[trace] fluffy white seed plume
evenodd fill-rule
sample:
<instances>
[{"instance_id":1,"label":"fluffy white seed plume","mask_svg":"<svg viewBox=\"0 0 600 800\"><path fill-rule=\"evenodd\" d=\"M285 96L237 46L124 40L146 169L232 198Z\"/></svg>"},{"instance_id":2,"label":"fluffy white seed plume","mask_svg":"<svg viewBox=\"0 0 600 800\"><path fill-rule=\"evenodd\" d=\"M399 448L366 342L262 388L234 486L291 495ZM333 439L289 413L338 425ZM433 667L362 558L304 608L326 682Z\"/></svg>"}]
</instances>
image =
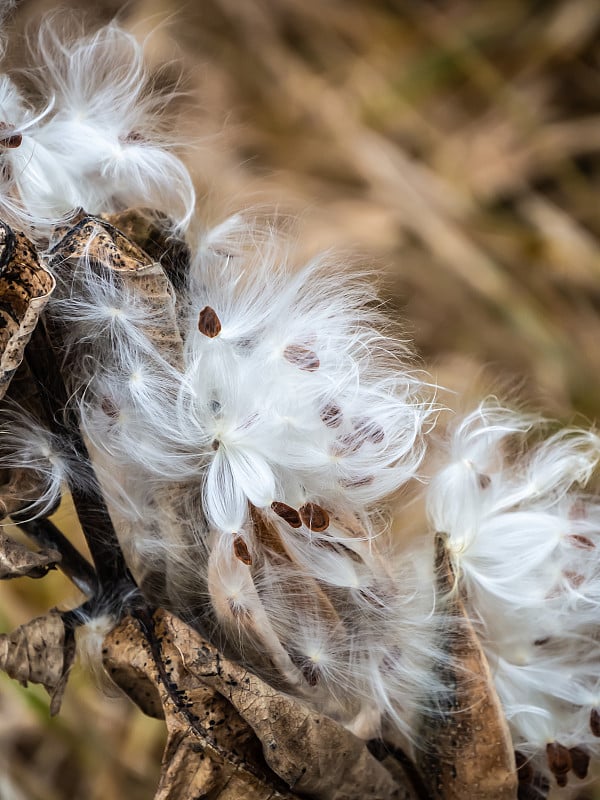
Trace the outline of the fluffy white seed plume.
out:
<instances>
[{"instance_id":1,"label":"fluffy white seed plume","mask_svg":"<svg viewBox=\"0 0 600 800\"><path fill-rule=\"evenodd\" d=\"M600 457L600 438L593 432L567 428L544 439L539 436L545 428L541 421L485 404L459 423L450 444L451 462L435 475L428 492L429 515L436 530L446 533L456 572L465 591L468 610L476 623L518 750L525 756L537 756L538 767L548 766L561 786L568 779L560 766L559 757L572 761L600 754L598 703L598 674L600 659L597 626L600 591L600 503L584 492Z\"/></svg>"},{"instance_id":2,"label":"fluffy white seed plume","mask_svg":"<svg viewBox=\"0 0 600 800\"><path fill-rule=\"evenodd\" d=\"M28 73L45 102L42 107L34 110L25 104L8 78L0 77L0 158L3 162L3 201L9 212L8 218L36 235L47 233L57 221L81 207L94 214L135 205L147 205L168 214L182 230L189 223L195 204L194 189L187 170L172 150L174 142L172 132L168 133L164 112L172 98L168 93L155 91L151 85L142 47L133 37L114 24L109 24L92 35L73 34L72 25L59 15L41 25L37 42L30 42L35 65Z\"/></svg>"},{"instance_id":3,"label":"fluffy white seed plume","mask_svg":"<svg viewBox=\"0 0 600 800\"><path fill-rule=\"evenodd\" d=\"M418 592L418 573L431 552L397 555L384 510L385 499L418 478L423 452L423 429L432 418L431 392L409 366L410 352L395 336L381 332L387 326L367 278L350 275L330 260L317 260L296 273L290 269L273 233L250 233L251 227L235 218L206 235L199 244L175 315L185 331L181 360L169 348L141 284L95 265L84 253L76 266L53 263L60 282L49 312L63 324L73 392L110 501L128 531L126 544L143 580L161 572L172 605L223 640L225 646L278 682L368 736L377 732L381 713L413 736L410 718L434 687L427 667L434 654L431 583Z\"/></svg>"}]
</instances>

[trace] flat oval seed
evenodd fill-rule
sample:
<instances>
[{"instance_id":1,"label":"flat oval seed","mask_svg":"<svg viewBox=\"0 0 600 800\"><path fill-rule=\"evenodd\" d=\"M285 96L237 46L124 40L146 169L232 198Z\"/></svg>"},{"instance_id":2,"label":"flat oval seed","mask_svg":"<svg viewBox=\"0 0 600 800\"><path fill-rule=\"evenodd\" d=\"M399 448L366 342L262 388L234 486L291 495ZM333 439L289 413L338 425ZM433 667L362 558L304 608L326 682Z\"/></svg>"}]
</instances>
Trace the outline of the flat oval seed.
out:
<instances>
[{"instance_id":1,"label":"flat oval seed","mask_svg":"<svg viewBox=\"0 0 600 800\"><path fill-rule=\"evenodd\" d=\"M521 751L515 751L515 758L519 783L524 783L529 784L533 782L534 778L534 771L528 758Z\"/></svg>"},{"instance_id":2,"label":"flat oval seed","mask_svg":"<svg viewBox=\"0 0 600 800\"><path fill-rule=\"evenodd\" d=\"M592 708L590 714L590 729L592 733L596 737L600 737L600 711L596 708Z\"/></svg>"},{"instance_id":3,"label":"flat oval seed","mask_svg":"<svg viewBox=\"0 0 600 800\"><path fill-rule=\"evenodd\" d=\"M320 360L315 352L303 345L293 344L288 346L283 350L283 355L286 360L301 369L307 371L316 371L320 365Z\"/></svg>"},{"instance_id":4,"label":"flat oval seed","mask_svg":"<svg viewBox=\"0 0 600 800\"><path fill-rule=\"evenodd\" d=\"M234 554L238 560L248 566L252 565L252 558L249 551L246 543L241 536L237 536L234 540L233 546Z\"/></svg>"},{"instance_id":5,"label":"flat oval seed","mask_svg":"<svg viewBox=\"0 0 600 800\"><path fill-rule=\"evenodd\" d=\"M595 549L595 545L592 540L585 536L580 534L572 534L567 537L571 544L576 547L580 549L592 550Z\"/></svg>"},{"instance_id":6,"label":"flat oval seed","mask_svg":"<svg viewBox=\"0 0 600 800\"><path fill-rule=\"evenodd\" d=\"M587 777L590 760L590 754L580 747L574 747L569 750L571 758L573 771L577 778L584 779Z\"/></svg>"},{"instance_id":7,"label":"flat oval seed","mask_svg":"<svg viewBox=\"0 0 600 800\"><path fill-rule=\"evenodd\" d=\"M334 403L329 403L320 410L320 416L325 425L332 428L338 428L342 423L342 410Z\"/></svg>"},{"instance_id":8,"label":"flat oval seed","mask_svg":"<svg viewBox=\"0 0 600 800\"><path fill-rule=\"evenodd\" d=\"M314 503L305 503L299 510L300 517L303 523L312 531L321 532L327 529L329 525L329 515L325 509Z\"/></svg>"},{"instance_id":9,"label":"flat oval seed","mask_svg":"<svg viewBox=\"0 0 600 800\"><path fill-rule=\"evenodd\" d=\"M22 143L22 134L14 134L7 137L0 139L0 147L4 147L8 149L15 149L19 147Z\"/></svg>"},{"instance_id":10,"label":"flat oval seed","mask_svg":"<svg viewBox=\"0 0 600 800\"><path fill-rule=\"evenodd\" d=\"M210 306L206 306L200 311L198 319L198 331L209 338L215 338L221 331L221 323L217 314Z\"/></svg>"},{"instance_id":11,"label":"flat oval seed","mask_svg":"<svg viewBox=\"0 0 600 800\"><path fill-rule=\"evenodd\" d=\"M550 770L555 776L559 786L565 786L567 781L567 775L572 766L571 754L566 747L557 742L553 742L546 745L546 753L548 766Z\"/></svg>"},{"instance_id":12,"label":"flat oval seed","mask_svg":"<svg viewBox=\"0 0 600 800\"><path fill-rule=\"evenodd\" d=\"M276 502L271 503L271 508L276 514L287 522L292 528L300 528L302 525L302 521L297 510L290 506L282 502Z\"/></svg>"}]
</instances>

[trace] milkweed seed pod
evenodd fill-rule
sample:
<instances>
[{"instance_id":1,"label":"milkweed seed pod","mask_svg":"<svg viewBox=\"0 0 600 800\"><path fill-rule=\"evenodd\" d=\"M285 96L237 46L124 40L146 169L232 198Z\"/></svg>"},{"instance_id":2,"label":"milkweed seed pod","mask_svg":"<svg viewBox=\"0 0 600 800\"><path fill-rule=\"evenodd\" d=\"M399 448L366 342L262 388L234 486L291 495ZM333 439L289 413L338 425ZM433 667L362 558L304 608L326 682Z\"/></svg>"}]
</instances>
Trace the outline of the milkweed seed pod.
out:
<instances>
[{"instance_id":1,"label":"milkweed seed pod","mask_svg":"<svg viewBox=\"0 0 600 800\"><path fill-rule=\"evenodd\" d=\"M559 786L566 786L570 773L577 778L585 777L590 756L600 753L597 722L599 649L597 624L600 583L598 552L600 545L600 508L588 485L600 457L600 438L592 432L568 428L544 437L544 422L488 403L459 422L450 443L450 463L435 475L428 490L429 512L434 529L444 532L468 611L481 639L520 759L520 775L524 775L528 765L554 778Z\"/></svg>"}]
</instances>

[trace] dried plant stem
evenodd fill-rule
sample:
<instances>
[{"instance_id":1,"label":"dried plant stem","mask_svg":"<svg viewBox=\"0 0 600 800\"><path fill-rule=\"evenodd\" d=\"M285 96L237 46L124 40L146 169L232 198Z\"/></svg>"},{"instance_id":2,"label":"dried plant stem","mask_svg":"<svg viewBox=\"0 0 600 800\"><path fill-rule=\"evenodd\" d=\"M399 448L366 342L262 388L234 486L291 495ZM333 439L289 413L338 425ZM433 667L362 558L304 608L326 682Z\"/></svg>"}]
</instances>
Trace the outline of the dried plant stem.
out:
<instances>
[{"instance_id":1,"label":"dried plant stem","mask_svg":"<svg viewBox=\"0 0 600 800\"><path fill-rule=\"evenodd\" d=\"M69 487L78 518L96 569L100 592L114 594L116 586L127 583L134 587L134 582L127 567L85 444L80 432L76 416L68 407L68 395L47 333L41 321L33 332L26 353L28 363L37 385L47 418L53 432L68 440L76 453L79 463L86 466L86 486L84 490L71 480Z\"/></svg>"},{"instance_id":2,"label":"dried plant stem","mask_svg":"<svg viewBox=\"0 0 600 800\"><path fill-rule=\"evenodd\" d=\"M93 567L79 552L56 526L49 519L41 518L20 522L17 517L13 516L13 520L18 526L25 533L40 546L58 550L61 555L61 561L57 566L73 583L80 590L90 598L98 594L98 578Z\"/></svg>"}]
</instances>

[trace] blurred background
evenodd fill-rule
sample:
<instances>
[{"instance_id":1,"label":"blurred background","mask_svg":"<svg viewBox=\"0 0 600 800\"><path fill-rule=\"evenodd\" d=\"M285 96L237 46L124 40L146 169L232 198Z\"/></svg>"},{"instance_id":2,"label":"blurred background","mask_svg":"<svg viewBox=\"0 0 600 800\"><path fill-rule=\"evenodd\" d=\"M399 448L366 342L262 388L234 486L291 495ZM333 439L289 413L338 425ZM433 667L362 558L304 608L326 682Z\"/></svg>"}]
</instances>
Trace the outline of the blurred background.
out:
<instances>
[{"instance_id":1,"label":"blurred background","mask_svg":"<svg viewBox=\"0 0 600 800\"><path fill-rule=\"evenodd\" d=\"M151 64L181 78L182 95L172 129L188 144L183 154L196 180L199 214L207 224L248 206L296 219L295 234L304 253L333 248L350 263L371 266L392 314L403 319L408 336L414 339L423 367L452 392L443 401L460 406L491 391L565 421L593 424L600 414L600 5L590 0L437 0L146 0L82 2L65 2L60 6L84 9L92 26L115 16L147 43ZM24 689L0 676L0 800L150 799L157 782L163 734L161 724L142 717L129 702L101 694L81 669L70 683L61 716L49 721L44 690ZM58 573L38 583L27 579L0 586L0 623L5 631L58 603L69 604L73 592ZM20 0L10 23L10 57L17 60L24 28L57 6L52 0ZM59 523L69 522L68 508L59 510Z\"/></svg>"}]
</instances>

